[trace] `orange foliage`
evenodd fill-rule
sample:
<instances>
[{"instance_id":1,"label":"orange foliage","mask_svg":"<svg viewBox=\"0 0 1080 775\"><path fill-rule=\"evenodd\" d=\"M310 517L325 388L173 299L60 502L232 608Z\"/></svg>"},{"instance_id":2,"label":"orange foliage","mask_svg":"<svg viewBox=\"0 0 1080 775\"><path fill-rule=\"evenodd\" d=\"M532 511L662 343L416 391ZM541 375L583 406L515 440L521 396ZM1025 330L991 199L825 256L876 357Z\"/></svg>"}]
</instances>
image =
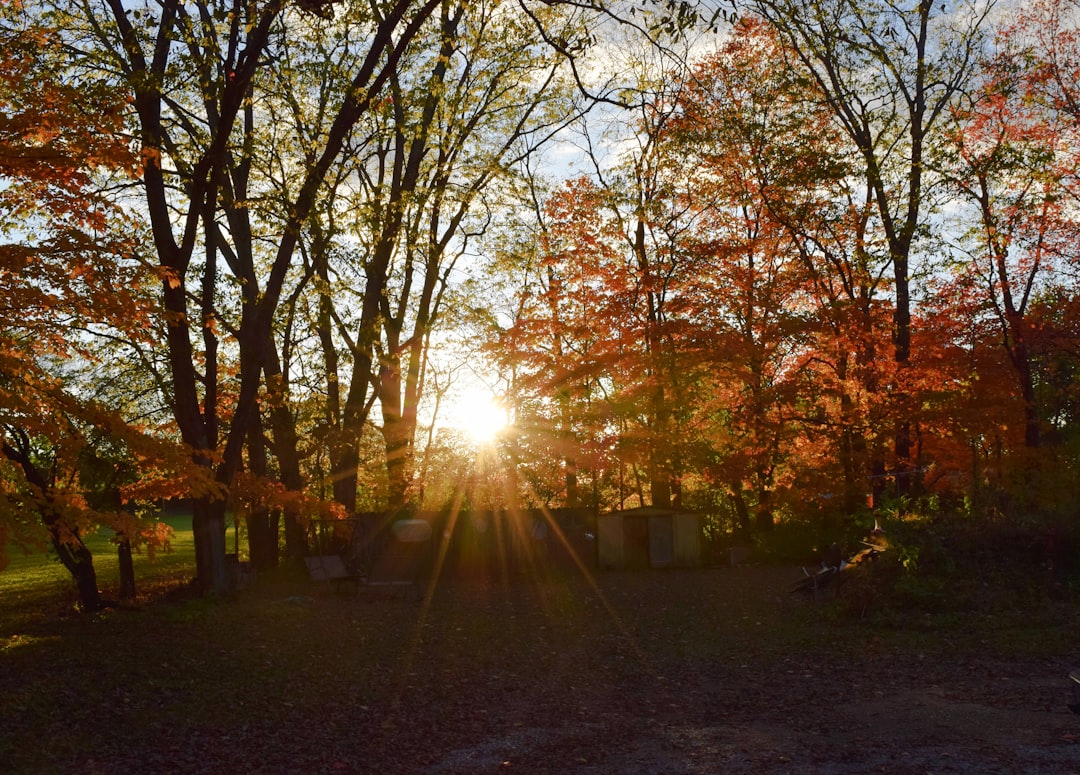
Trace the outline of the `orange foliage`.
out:
<instances>
[{"instance_id":1,"label":"orange foliage","mask_svg":"<svg viewBox=\"0 0 1080 775\"><path fill-rule=\"evenodd\" d=\"M70 358L90 362L96 357L83 330L91 327L138 341L148 341L150 305L143 283L146 276L135 255L134 224L100 192L100 181L107 176L134 174L139 167L123 125L124 98L105 83L64 72L58 36L31 21L16 1L0 6L0 175L6 183L0 190L0 376L0 423L5 455L0 476L0 556L10 542L23 546L40 544L42 526L31 517L45 514L55 537L68 542L102 524L120 525L135 518L89 508L77 468L91 432L109 434L138 460L143 476L130 498L157 498L181 481L194 481L201 476L171 442L127 425L115 412L108 412L66 389L63 374ZM127 524L130 538L140 534L150 547L164 540L159 526Z\"/></svg>"},{"instance_id":2,"label":"orange foliage","mask_svg":"<svg viewBox=\"0 0 1080 775\"><path fill-rule=\"evenodd\" d=\"M256 509L267 509L275 511L283 511L295 514L305 523L310 519L335 520L345 519L348 515L340 504L315 497L305 492L290 490L278 481L246 472L240 472L234 478L229 490L230 502L234 513L243 516Z\"/></svg>"}]
</instances>

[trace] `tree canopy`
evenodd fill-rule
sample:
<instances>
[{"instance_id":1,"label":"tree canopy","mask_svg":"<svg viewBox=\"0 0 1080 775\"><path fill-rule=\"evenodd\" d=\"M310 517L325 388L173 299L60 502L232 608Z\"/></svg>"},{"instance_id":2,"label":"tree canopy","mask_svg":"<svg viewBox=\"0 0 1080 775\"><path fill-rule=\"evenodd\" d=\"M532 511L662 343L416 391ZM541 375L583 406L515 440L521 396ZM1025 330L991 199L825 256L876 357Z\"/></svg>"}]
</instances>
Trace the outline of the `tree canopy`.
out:
<instances>
[{"instance_id":1,"label":"tree canopy","mask_svg":"<svg viewBox=\"0 0 1080 775\"><path fill-rule=\"evenodd\" d=\"M1044 0L1009 18L984 3L747 0L719 16L693 4L427 0L380 3L54 0L29 7L7 0L0 16L0 413L4 447L0 548L47 534L62 555L98 524L134 541L160 541L154 523L124 521L154 499L187 498L193 505L199 580L207 591L227 588L224 522L229 511L246 520L252 562L264 569L305 555L309 520L381 512L392 517L461 502L473 449L443 421L455 394L492 391L511 421L492 446L508 473L487 504L617 508L646 504L696 509L747 539L789 520L828 526L862 518L888 498L947 497L983 509L1017 504L1043 515L1068 510L1059 487L1076 481L1077 232L1077 31L1072 0ZM94 605L92 575L84 576L84 604Z\"/></svg>"}]
</instances>

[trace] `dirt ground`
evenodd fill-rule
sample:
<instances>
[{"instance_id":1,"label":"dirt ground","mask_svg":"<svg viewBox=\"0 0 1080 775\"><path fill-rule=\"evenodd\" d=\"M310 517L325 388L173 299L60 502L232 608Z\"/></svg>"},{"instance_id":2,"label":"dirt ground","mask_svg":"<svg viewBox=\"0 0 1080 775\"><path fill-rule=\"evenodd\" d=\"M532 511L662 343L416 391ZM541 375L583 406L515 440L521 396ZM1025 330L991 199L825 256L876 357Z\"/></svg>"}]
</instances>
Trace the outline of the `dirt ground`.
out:
<instances>
[{"instance_id":1,"label":"dirt ground","mask_svg":"<svg viewBox=\"0 0 1080 775\"><path fill-rule=\"evenodd\" d=\"M712 571L601 578L601 590L612 610L596 610L596 620L619 616L615 629L555 661L577 665L575 686L544 686L543 681L559 682L561 667L542 671L533 687L524 687L511 665L493 666L492 680L506 691L478 714L463 710L461 744L438 752L413 771L432 773L470 773L504 771L566 773L936 773L1080 773L1080 717L1069 712L1069 656L995 654L996 638L928 630L904 634L825 619L828 604L793 601L787 594L791 573L783 569L725 569Z\"/></svg>"},{"instance_id":2,"label":"dirt ground","mask_svg":"<svg viewBox=\"0 0 1080 775\"><path fill-rule=\"evenodd\" d=\"M880 665L870 670L888 670L893 675L871 681L861 680L866 663L846 666L819 663L811 673L800 667L778 673L772 682L733 676L725 670L671 682L651 691L644 685L626 689L600 702L610 704L591 719L534 726L524 724L508 733L480 737L475 743L446 753L421 771L432 773L495 772L499 767L527 772L617 773L1048 773L1080 773L1079 723L1055 701L1061 693L1061 678L1052 664L993 664L998 674L986 682L974 675L960 677L928 671L925 665ZM843 685L824 688L820 676L826 673Z\"/></svg>"},{"instance_id":3,"label":"dirt ground","mask_svg":"<svg viewBox=\"0 0 1080 775\"><path fill-rule=\"evenodd\" d=\"M580 577L440 581L429 596L418 590L255 590L225 603L154 606L88 621L46 622L33 634L33 648L0 650L0 758L4 772L157 773L554 773L561 775L734 773L973 773L1080 773L1080 717L1069 712L1069 671L1080 664L1069 644L1078 631L1044 622L998 631L974 610L884 626L836 617L828 606L788 595L792 568L720 568L707 570L608 574ZM86 647L92 642L107 646L105 662Z\"/></svg>"}]
</instances>

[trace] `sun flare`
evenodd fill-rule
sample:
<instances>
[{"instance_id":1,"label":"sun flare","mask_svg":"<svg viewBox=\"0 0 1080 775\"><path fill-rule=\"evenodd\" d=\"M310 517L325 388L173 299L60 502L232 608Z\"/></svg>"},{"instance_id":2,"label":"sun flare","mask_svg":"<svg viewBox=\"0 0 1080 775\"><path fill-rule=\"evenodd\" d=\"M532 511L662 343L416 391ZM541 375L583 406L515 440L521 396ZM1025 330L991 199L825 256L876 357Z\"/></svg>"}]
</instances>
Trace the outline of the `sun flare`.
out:
<instances>
[{"instance_id":1,"label":"sun flare","mask_svg":"<svg viewBox=\"0 0 1080 775\"><path fill-rule=\"evenodd\" d=\"M449 412L449 425L459 430L478 446L493 442L508 425L507 411L496 399L483 391L471 391L457 398Z\"/></svg>"}]
</instances>

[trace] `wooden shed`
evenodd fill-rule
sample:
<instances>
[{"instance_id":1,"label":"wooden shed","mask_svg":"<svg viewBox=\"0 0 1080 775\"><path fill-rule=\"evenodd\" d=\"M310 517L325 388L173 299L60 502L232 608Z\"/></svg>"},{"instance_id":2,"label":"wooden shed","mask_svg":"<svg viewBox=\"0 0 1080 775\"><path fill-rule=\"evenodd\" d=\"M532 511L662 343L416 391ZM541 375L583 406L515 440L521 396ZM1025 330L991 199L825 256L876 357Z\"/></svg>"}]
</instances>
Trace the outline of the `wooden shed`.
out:
<instances>
[{"instance_id":1,"label":"wooden shed","mask_svg":"<svg viewBox=\"0 0 1080 775\"><path fill-rule=\"evenodd\" d=\"M653 507L642 507L599 515L597 526L597 565L602 569L685 567L696 567L702 564L701 520L698 514L678 510Z\"/></svg>"}]
</instances>

